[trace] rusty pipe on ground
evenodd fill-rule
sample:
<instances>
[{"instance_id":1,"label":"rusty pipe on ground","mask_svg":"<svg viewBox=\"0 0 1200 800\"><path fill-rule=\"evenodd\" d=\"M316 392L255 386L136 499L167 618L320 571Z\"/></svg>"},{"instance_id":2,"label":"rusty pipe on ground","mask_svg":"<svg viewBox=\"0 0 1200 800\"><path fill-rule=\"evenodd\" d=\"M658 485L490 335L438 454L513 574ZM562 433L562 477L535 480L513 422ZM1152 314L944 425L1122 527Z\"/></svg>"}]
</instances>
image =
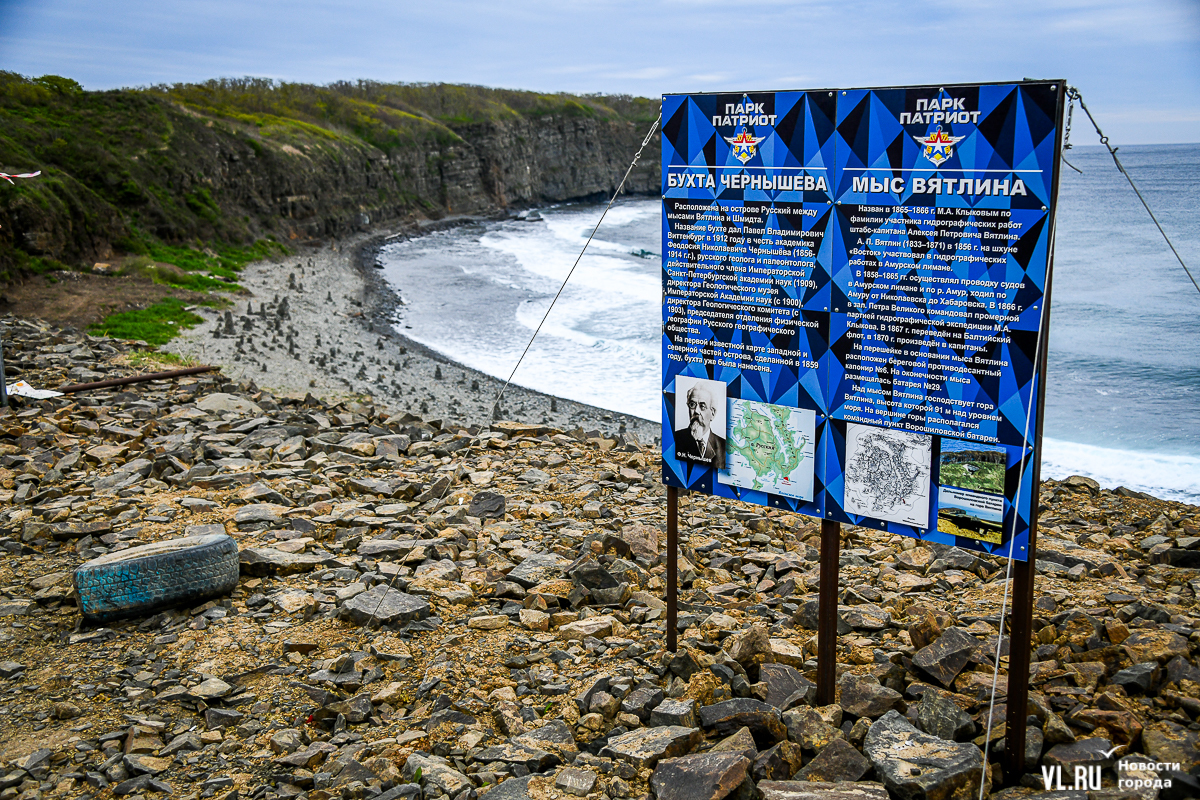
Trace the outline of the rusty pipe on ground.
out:
<instances>
[{"instance_id":1,"label":"rusty pipe on ground","mask_svg":"<svg viewBox=\"0 0 1200 800\"><path fill-rule=\"evenodd\" d=\"M202 373L220 369L215 366L200 366L184 369L138 375L95 382L60 387L57 391L65 393L72 393L112 387L155 380L162 380Z\"/></svg>"}]
</instances>

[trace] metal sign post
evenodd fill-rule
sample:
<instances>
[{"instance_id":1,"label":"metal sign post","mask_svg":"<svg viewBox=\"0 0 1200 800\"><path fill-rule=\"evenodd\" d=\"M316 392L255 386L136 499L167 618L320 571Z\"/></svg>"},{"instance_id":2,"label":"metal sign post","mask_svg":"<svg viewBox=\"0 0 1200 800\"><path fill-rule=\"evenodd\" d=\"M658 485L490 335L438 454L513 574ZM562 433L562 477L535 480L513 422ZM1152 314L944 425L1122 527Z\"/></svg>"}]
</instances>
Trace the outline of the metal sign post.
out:
<instances>
[{"instance_id":1,"label":"metal sign post","mask_svg":"<svg viewBox=\"0 0 1200 800\"><path fill-rule=\"evenodd\" d=\"M678 589L678 488L668 485L667 490L667 578L666 601L667 606L666 635L667 649L675 653L677 649L677 611Z\"/></svg>"},{"instance_id":2,"label":"metal sign post","mask_svg":"<svg viewBox=\"0 0 1200 800\"><path fill-rule=\"evenodd\" d=\"M9 404L7 392L7 386L4 362L3 343L2 328L0 328L0 407L8 408Z\"/></svg>"},{"instance_id":3,"label":"metal sign post","mask_svg":"<svg viewBox=\"0 0 1200 800\"><path fill-rule=\"evenodd\" d=\"M817 701L821 706L835 703L836 685L836 671L840 544L840 523L832 520L822 520L821 524L817 653L818 651L817 682Z\"/></svg>"}]
</instances>

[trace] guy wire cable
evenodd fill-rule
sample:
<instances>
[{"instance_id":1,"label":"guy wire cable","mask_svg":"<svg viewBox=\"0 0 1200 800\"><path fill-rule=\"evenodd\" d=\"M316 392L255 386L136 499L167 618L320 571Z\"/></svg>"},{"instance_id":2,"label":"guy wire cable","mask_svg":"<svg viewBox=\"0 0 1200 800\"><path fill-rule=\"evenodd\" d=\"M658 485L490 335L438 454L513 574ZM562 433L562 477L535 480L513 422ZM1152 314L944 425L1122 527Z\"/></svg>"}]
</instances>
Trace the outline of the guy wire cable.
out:
<instances>
[{"instance_id":1,"label":"guy wire cable","mask_svg":"<svg viewBox=\"0 0 1200 800\"><path fill-rule=\"evenodd\" d=\"M616 190L608 203L559 289L546 311L510 374L495 399L492 409L492 415L494 419L502 398L529 349L581 260L608 211L620 194L632 170L636 166L644 148L650 141L661 119L661 110L653 123Z\"/></svg>"},{"instance_id":2,"label":"guy wire cable","mask_svg":"<svg viewBox=\"0 0 1200 800\"><path fill-rule=\"evenodd\" d=\"M1171 241L1168 235L1159 222L1139 189L1117 155L1118 148L1111 145L1108 137L1103 133L1095 119L1086 105L1079 90L1068 85L1067 90L1068 96L1072 101L1077 100L1096 130L1101 142L1107 149L1118 169L1127 180L1166 242L1168 246L1199 293L1200 285L1189 269Z\"/></svg>"},{"instance_id":3,"label":"guy wire cable","mask_svg":"<svg viewBox=\"0 0 1200 800\"><path fill-rule=\"evenodd\" d=\"M584 246L582 251L575 261L518 361L494 402L491 413L494 417L500 401L518 367L529 349L553 307L566 285L607 213L621 192L632 170L636 165L645 147L650 141L661 119L661 110L660 110L622 179ZM366 622L360 627L359 644L360 649L368 626L373 623L379 609L399 574L398 570L388 583L386 589L380 596L379 601ZM447 474L447 484L438 499L442 499L454 482L452 474Z\"/></svg>"},{"instance_id":4,"label":"guy wire cable","mask_svg":"<svg viewBox=\"0 0 1200 800\"><path fill-rule=\"evenodd\" d=\"M1029 452L1029 425L1036 410L1038 385L1045 377L1041 369L1042 362L1041 355L1045 330L1048 324L1050 308L1046 298L1043 294L1042 318L1047 323L1039 325L1033 362L1036 366L1030 386L1029 408L1023 433L1022 455L1019 466L1017 491L1014 496L1013 514L1005 575L1004 590L999 617L999 626L984 744L979 800L983 800L985 786L989 776L989 763L990 739L993 723L1000 662L1004 636L1006 612L1008 606L1012 577L1013 552L1017 519L1020 511L1020 504L1025 475L1024 471ZM1052 265L1055 245L1055 231L1052 230L1048 264ZM1031 521L1036 524L1038 509L1031 507ZM1027 559L1035 559L1035 554L1031 548L1027 553ZM1010 665L1013 644L1010 640ZM1048 272L1047 280L1053 275Z\"/></svg>"}]
</instances>

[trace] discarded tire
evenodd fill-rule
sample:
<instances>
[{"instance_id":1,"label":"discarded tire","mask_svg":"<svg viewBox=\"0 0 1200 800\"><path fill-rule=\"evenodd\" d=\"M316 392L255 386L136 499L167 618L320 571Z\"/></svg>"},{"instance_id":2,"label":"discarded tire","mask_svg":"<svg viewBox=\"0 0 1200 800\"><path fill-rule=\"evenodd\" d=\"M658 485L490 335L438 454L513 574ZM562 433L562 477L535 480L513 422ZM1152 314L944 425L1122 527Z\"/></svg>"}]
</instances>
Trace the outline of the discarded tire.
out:
<instances>
[{"instance_id":1,"label":"discarded tire","mask_svg":"<svg viewBox=\"0 0 1200 800\"><path fill-rule=\"evenodd\" d=\"M102 622L154 612L168 607L194 603L232 590L237 584L239 573L238 545L226 534L210 534L182 538L136 547L99 557L83 564L74 572L74 581L83 618L87 621Z\"/></svg>"}]
</instances>

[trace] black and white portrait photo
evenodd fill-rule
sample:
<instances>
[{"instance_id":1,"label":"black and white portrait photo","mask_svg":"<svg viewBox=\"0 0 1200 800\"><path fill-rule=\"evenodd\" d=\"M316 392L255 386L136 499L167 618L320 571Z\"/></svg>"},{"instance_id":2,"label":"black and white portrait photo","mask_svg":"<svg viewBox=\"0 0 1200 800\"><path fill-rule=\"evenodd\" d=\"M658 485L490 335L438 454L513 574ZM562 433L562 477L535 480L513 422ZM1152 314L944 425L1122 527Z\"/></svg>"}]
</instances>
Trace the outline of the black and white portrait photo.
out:
<instances>
[{"instance_id":1,"label":"black and white portrait photo","mask_svg":"<svg viewBox=\"0 0 1200 800\"><path fill-rule=\"evenodd\" d=\"M674 436L676 457L682 460L705 463L717 470L725 470L726 386L723 382L677 375L675 379L675 427Z\"/></svg>"}]
</instances>

